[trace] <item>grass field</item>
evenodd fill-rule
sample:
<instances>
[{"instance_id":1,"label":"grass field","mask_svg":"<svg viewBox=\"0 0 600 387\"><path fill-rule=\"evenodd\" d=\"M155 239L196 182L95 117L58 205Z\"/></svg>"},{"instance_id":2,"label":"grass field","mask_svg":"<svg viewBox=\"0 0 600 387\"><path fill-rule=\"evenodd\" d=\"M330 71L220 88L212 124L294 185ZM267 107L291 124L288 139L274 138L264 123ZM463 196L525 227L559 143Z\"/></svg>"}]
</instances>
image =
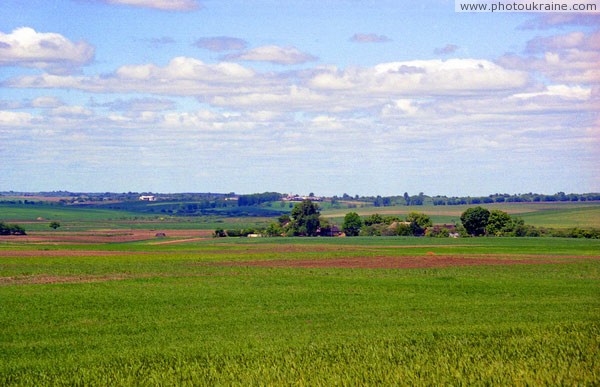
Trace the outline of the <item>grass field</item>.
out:
<instances>
[{"instance_id":1,"label":"grass field","mask_svg":"<svg viewBox=\"0 0 600 387\"><path fill-rule=\"evenodd\" d=\"M7 223L14 223L22 225L28 231L48 231L50 221L58 221L61 225L61 230L72 231L79 231L105 229L193 229L213 230L218 227L224 227L224 224L239 227L250 227L263 226L272 220L270 218L256 217L237 218L210 216L198 216L192 217L146 214L127 211L55 205L15 205L0 202L0 221Z\"/></svg>"},{"instance_id":2,"label":"grass field","mask_svg":"<svg viewBox=\"0 0 600 387\"><path fill-rule=\"evenodd\" d=\"M470 205L442 206L434 206L430 205L422 206L367 207L352 209L330 209L323 211L324 215L341 224L346 213L352 211L356 212L362 216L378 213L382 215L394 215L405 216L411 212L421 212L429 215L434 223L441 224L449 224L460 222L460 215L467 209L479 205L490 210L498 209L525 220L526 224L537 226L558 228L581 227L589 227L600 228L600 202L548 202L546 203L501 203Z\"/></svg>"},{"instance_id":3,"label":"grass field","mask_svg":"<svg viewBox=\"0 0 600 387\"><path fill-rule=\"evenodd\" d=\"M75 231L106 229L192 229L213 230L217 228L238 228L265 227L275 219L260 216L244 217L233 217L225 215L197 216L190 217L149 214L129 211L54 205L18 205L0 202L0 222L21 224L27 231L47 231L50 220L60 222L62 230ZM498 203L481 205L491 210L498 209L524 219L526 223L535 226L557 228L600 228L600 202L552 202L550 203ZM461 205L457 206L414 206L368 207L352 209L338 209L324 208L322 214L341 227L345 213L354 211L363 216L374 214L406 216L409 212L422 212L428 214L435 224L448 224L459 223L462 212L476 205ZM273 208L280 208L277 204L273 204Z\"/></svg>"},{"instance_id":4,"label":"grass field","mask_svg":"<svg viewBox=\"0 0 600 387\"><path fill-rule=\"evenodd\" d=\"M69 233L43 235L44 240L10 238L0 239L0 385L228 385L437 384L518 384L599 385L600 377L600 241L556 238L485 238L443 239L387 237L353 238L193 239L183 231L163 239L105 242L91 234L87 243L68 243Z\"/></svg>"}]
</instances>

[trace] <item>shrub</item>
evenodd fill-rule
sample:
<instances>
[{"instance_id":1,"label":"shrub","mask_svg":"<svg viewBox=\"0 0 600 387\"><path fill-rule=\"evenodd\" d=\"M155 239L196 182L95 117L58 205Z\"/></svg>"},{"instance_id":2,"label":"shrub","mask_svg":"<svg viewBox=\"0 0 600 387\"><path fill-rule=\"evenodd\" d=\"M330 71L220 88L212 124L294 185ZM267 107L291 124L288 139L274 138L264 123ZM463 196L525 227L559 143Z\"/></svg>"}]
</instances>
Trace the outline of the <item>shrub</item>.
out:
<instances>
[{"instance_id":1,"label":"shrub","mask_svg":"<svg viewBox=\"0 0 600 387\"><path fill-rule=\"evenodd\" d=\"M449 237L450 233L450 232L446 227L438 225L437 225L427 229L425 235L429 237L433 237L440 238Z\"/></svg>"},{"instance_id":2,"label":"shrub","mask_svg":"<svg viewBox=\"0 0 600 387\"><path fill-rule=\"evenodd\" d=\"M14 224L6 224L2 222L0 222L0 235L26 235L25 229L22 226Z\"/></svg>"}]
</instances>

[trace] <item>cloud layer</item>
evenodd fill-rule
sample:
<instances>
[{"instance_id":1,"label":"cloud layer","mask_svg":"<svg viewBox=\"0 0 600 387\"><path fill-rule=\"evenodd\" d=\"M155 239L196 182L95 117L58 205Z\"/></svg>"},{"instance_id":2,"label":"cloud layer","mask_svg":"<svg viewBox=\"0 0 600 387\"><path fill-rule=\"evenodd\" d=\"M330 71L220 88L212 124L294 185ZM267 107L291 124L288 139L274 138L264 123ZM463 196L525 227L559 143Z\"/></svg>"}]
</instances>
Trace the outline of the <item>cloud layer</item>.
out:
<instances>
[{"instance_id":1,"label":"cloud layer","mask_svg":"<svg viewBox=\"0 0 600 387\"><path fill-rule=\"evenodd\" d=\"M313 55L291 46L265 45L252 48L247 40L223 35L198 38L193 45L212 52L191 49L193 55L171 57L161 62L124 63L99 73L84 67L94 61L94 47L85 42L74 42L58 33L39 32L27 27L0 34L0 65L28 68L0 79L0 89L24 92L22 99L0 97L0 154L33 179L51 175L58 169L56 189L69 188L68 181L81 181L90 185L118 181L125 186L134 178L131 166L144 177L140 184L153 185L152 175L173 190L200 189L184 185L191 181L213 184L204 190L228 191L246 188L309 191L308 181L318 187L350 185L360 193L394 193L412 186L432 194L431 187L457 187L455 192L474 193L459 182L473 181L473 173L488 178L482 193L492 192L495 179L524 181L538 187L547 187L556 175L567 176L565 181L587 187L599 186L592 172L599 163L600 91L600 31L570 31L536 37L524 44L520 53L504 54L495 59L453 57L459 46L449 44L434 51L445 59L399 60L359 66L323 64ZM385 36L357 33L351 41L370 43L389 41ZM98 170L111 170L111 181L96 182L93 177ZM149 1L127 4L158 8L162 2ZM3 170L6 181L19 181L16 172ZM221 55L214 61L194 57L199 55ZM571 174L572 160L578 160L577 173ZM174 43L173 38L160 38L162 45ZM278 176L278 186L273 186L273 176ZM342 35L345 44L357 48Z\"/></svg>"}]
</instances>

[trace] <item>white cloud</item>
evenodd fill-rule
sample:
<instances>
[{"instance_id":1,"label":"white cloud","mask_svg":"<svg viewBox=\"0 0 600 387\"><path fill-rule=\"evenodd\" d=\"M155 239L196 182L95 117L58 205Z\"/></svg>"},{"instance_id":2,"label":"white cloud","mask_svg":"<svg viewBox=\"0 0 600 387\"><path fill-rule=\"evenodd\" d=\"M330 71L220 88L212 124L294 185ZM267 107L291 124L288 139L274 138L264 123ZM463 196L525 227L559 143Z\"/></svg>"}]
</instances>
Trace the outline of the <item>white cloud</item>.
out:
<instances>
[{"instance_id":1,"label":"white cloud","mask_svg":"<svg viewBox=\"0 0 600 387\"><path fill-rule=\"evenodd\" d=\"M246 85L255 87L265 82L259 82L255 72L238 64L230 63L206 64L196 59L183 57L175 57L163 68L152 64L122 66L113 73L108 75L87 77L83 76L64 76L48 74L18 77L4 82L5 86L17 88L50 88L75 89L98 93L112 93L116 92L131 93L145 93L171 95L189 95L204 96L231 92L233 86L241 86ZM234 89L240 91L244 89Z\"/></svg>"},{"instance_id":2,"label":"white cloud","mask_svg":"<svg viewBox=\"0 0 600 387\"><path fill-rule=\"evenodd\" d=\"M269 62L284 65L288 65L299 64L316 60L317 58L309 54L302 52L294 47L282 47L274 45L267 46L263 46L242 52L225 56L224 59L231 60L254 61Z\"/></svg>"},{"instance_id":3,"label":"white cloud","mask_svg":"<svg viewBox=\"0 0 600 387\"><path fill-rule=\"evenodd\" d=\"M382 110L382 116L404 115L408 115L412 116L417 114L419 110L418 106L416 105L415 101L408 99L399 99L385 105Z\"/></svg>"},{"instance_id":4,"label":"white cloud","mask_svg":"<svg viewBox=\"0 0 600 387\"><path fill-rule=\"evenodd\" d=\"M56 33L48 33L36 32L33 28L24 27L16 29L9 34L0 32L0 65L9 66L22 66L27 67L40 68L55 72L63 72L89 63L94 58L94 47L85 42L73 42L61 35Z\"/></svg>"},{"instance_id":5,"label":"white cloud","mask_svg":"<svg viewBox=\"0 0 600 387\"><path fill-rule=\"evenodd\" d=\"M99 0L108 4L125 5L137 7L148 8L170 11L192 11L200 8L200 3L195 0Z\"/></svg>"},{"instance_id":6,"label":"white cloud","mask_svg":"<svg viewBox=\"0 0 600 387\"><path fill-rule=\"evenodd\" d=\"M50 111L50 115L54 116L69 117L77 117L81 118L88 117L93 115L92 111L84 107L80 106L60 106L55 108Z\"/></svg>"},{"instance_id":7,"label":"white cloud","mask_svg":"<svg viewBox=\"0 0 600 387\"><path fill-rule=\"evenodd\" d=\"M526 53L531 56L522 56L513 54L504 56L499 59L500 64L508 68L531 72L537 72L547 77L553 82L561 83L596 84L600 83L600 45L600 30L587 34L577 32L541 38L536 38L530 41Z\"/></svg>"},{"instance_id":8,"label":"white cloud","mask_svg":"<svg viewBox=\"0 0 600 387\"><path fill-rule=\"evenodd\" d=\"M47 96L40 96L31 101L31 106L37 108L55 108L65 104L61 101L61 100L55 97Z\"/></svg>"},{"instance_id":9,"label":"white cloud","mask_svg":"<svg viewBox=\"0 0 600 387\"><path fill-rule=\"evenodd\" d=\"M369 68L336 71L326 70L318 74L310 81L310 85L318 90L349 90L394 96L405 95L453 95L487 93L499 90L507 90L522 87L528 82L528 76L524 72L508 70L487 60L465 59L452 59L446 61L434 60L396 62L380 64Z\"/></svg>"},{"instance_id":10,"label":"white cloud","mask_svg":"<svg viewBox=\"0 0 600 387\"><path fill-rule=\"evenodd\" d=\"M554 97L584 101L588 100L591 96L592 88L586 88L579 86L557 85L548 85L545 90L537 92L523 93L519 93L514 95L513 97L523 99L528 99L538 97Z\"/></svg>"},{"instance_id":11,"label":"white cloud","mask_svg":"<svg viewBox=\"0 0 600 387\"><path fill-rule=\"evenodd\" d=\"M0 126L6 126L10 127L19 126L29 125L32 121L33 116L29 113L6 111L0 111Z\"/></svg>"}]
</instances>

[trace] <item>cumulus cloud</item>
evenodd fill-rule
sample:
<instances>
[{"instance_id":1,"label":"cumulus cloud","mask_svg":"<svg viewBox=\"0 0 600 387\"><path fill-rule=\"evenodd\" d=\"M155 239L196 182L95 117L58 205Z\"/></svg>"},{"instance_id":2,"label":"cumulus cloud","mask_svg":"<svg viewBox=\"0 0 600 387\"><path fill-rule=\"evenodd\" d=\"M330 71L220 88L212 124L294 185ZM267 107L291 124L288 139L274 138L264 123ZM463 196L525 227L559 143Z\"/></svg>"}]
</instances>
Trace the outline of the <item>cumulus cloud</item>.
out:
<instances>
[{"instance_id":1,"label":"cumulus cloud","mask_svg":"<svg viewBox=\"0 0 600 387\"><path fill-rule=\"evenodd\" d=\"M538 37L531 40L527 43L526 52L531 53L536 53L550 51L573 49L592 50L600 50L600 30L588 35L582 32L574 32L566 34L543 37Z\"/></svg>"},{"instance_id":2,"label":"cumulus cloud","mask_svg":"<svg viewBox=\"0 0 600 387\"><path fill-rule=\"evenodd\" d=\"M199 38L194 44L196 47L212 51L219 52L237 50L242 50L247 47L247 43L245 40L233 37L221 36L216 37L207 37Z\"/></svg>"},{"instance_id":3,"label":"cumulus cloud","mask_svg":"<svg viewBox=\"0 0 600 387\"><path fill-rule=\"evenodd\" d=\"M383 35L378 35L373 33L365 34L359 33L355 33L350 39L350 41L358 43L382 43L391 41L392 40L388 37Z\"/></svg>"},{"instance_id":4,"label":"cumulus cloud","mask_svg":"<svg viewBox=\"0 0 600 387\"><path fill-rule=\"evenodd\" d=\"M258 74L254 71L236 63L224 62L213 64L208 64L196 59L185 57L176 57L163 67L152 64L128 65L120 67L115 72L98 76L82 76L46 74L16 77L3 82L4 86L16 88L76 89L94 93L144 93L179 96L196 96L200 98L205 98L216 95L247 92L254 90L270 89L277 88L277 83L265 76Z\"/></svg>"},{"instance_id":5,"label":"cumulus cloud","mask_svg":"<svg viewBox=\"0 0 600 387\"><path fill-rule=\"evenodd\" d=\"M282 47L273 45L259 47L238 53L225 56L224 59L229 60L254 61L267 62L284 65L291 65L304 63L317 60L317 58L309 54L302 52L294 47Z\"/></svg>"},{"instance_id":6,"label":"cumulus cloud","mask_svg":"<svg viewBox=\"0 0 600 387\"><path fill-rule=\"evenodd\" d=\"M437 55L446 55L451 54L456 52L459 48L457 45L451 44L447 44L447 45L441 48L436 48L433 52Z\"/></svg>"},{"instance_id":7,"label":"cumulus cloud","mask_svg":"<svg viewBox=\"0 0 600 387\"><path fill-rule=\"evenodd\" d=\"M339 69L331 66L323 66L303 71L266 73L257 72L238 64L227 62L208 64L193 58L178 57L162 67L151 64L129 65L118 68L115 72L101 76L64 76L47 74L17 77L4 81L5 86L17 88L62 88L77 89L95 93L145 93L176 96L193 96L201 102L237 110L254 109L258 108L285 112L301 109L312 112L340 112L364 109L381 109L385 104L414 113L411 106L396 102L411 97L426 98L436 96L477 96L509 91L521 92L529 82L528 74L521 71L508 69L489 61L473 59L429 60L384 63L372 67ZM106 107L116 110L156 110L171 106L167 101L152 99L117 101Z\"/></svg>"},{"instance_id":8,"label":"cumulus cloud","mask_svg":"<svg viewBox=\"0 0 600 387\"><path fill-rule=\"evenodd\" d=\"M435 60L428 60L384 63L369 68L338 71L329 69L318 74L311 79L310 83L315 89L326 90L344 90L367 91L371 93L393 95L411 95L418 94L425 95L448 94L453 95L487 93L493 91L510 89L523 86L528 80L527 74L523 72L508 70L492 62L486 60L466 59L452 59L447 61Z\"/></svg>"},{"instance_id":9,"label":"cumulus cloud","mask_svg":"<svg viewBox=\"0 0 600 387\"><path fill-rule=\"evenodd\" d=\"M108 4L123 5L169 11L182 11L187 12L196 10L201 7L200 3L196 0L98 0Z\"/></svg>"},{"instance_id":10,"label":"cumulus cloud","mask_svg":"<svg viewBox=\"0 0 600 387\"><path fill-rule=\"evenodd\" d=\"M527 44L526 56L511 54L504 55L497 61L502 65L508 68L538 72L555 82L566 83L585 83L596 84L600 83L600 69L598 65L600 61L600 45L598 41L600 37L600 31L587 34L578 32L533 39Z\"/></svg>"},{"instance_id":11,"label":"cumulus cloud","mask_svg":"<svg viewBox=\"0 0 600 387\"><path fill-rule=\"evenodd\" d=\"M23 27L14 30L8 34L0 32L0 65L9 66L18 66L40 68L52 72L63 72L86 64L93 60L95 48L85 42L73 42L58 33L43 33L27 27Z\"/></svg>"}]
</instances>

